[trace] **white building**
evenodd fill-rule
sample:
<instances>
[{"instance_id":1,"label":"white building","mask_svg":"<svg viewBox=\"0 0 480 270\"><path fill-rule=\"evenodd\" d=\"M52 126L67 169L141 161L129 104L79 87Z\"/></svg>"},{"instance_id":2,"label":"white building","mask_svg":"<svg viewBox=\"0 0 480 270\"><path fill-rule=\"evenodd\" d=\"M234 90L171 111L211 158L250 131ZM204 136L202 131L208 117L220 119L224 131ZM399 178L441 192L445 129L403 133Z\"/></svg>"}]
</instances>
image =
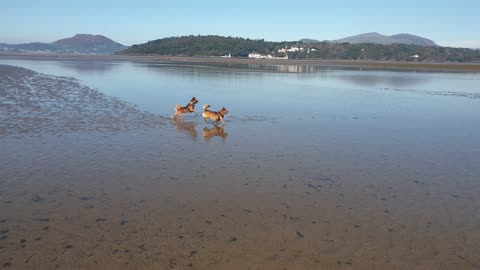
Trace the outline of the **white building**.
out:
<instances>
[{"instance_id":1,"label":"white building","mask_svg":"<svg viewBox=\"0 0 480 270\"><path fill-rule=\"evenodd\" d=\"M260 59L270 59L274 58L273 56L269 54L265 55L253 52L248 55L249 58Z\"/></svg>"},{"instance_id":2,"label":"white building","mask_svg":"<svg viewBox=\"0 0 480 270\"><path fill-rule=\"evenodd\" d=\"M293 52L302 51L305 49L301 47L299 48L295 46L290 47L292 48L283 48L278 50L279 53Z\"/></svg>"},{"instance_id":3,"label":"white building","mask_svg":"<svg viewBox=\"0 0 480 270\"><path fill-rule=\"evenodd\" d=\"M267 54L265 55L254 52L253 52L248 55L249 58L258 59L288 59L288 56L282 57L276 57L270 54Z\"/></svg>"},{"instance_id":4,"label":"white building","mask_svg":"<svg viewBox=\"0 0 480 270\"><path fill-rule=\"evenodd\" d=\"M262 55L258 53L250 53L248 56L249 58L260 59L265 57L262 57Z\"/></svg>"}]
</instances>

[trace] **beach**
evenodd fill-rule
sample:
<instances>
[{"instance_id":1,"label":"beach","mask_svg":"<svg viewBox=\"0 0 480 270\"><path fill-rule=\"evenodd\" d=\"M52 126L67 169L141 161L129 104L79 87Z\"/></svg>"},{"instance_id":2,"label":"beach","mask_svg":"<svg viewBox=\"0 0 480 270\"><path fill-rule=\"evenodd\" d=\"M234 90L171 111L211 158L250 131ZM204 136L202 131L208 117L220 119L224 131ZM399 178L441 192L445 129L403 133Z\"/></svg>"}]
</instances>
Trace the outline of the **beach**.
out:
<instances>
[{"instance_id":1,"label":"beach","mask_svg":"<svg viewBox=\"0 0 480 270\"><path fill-rule=\"evenodd\" d=\"M298 74L266 71L252 66L250 71L213 66L209 59L118 56L61 56L29 56L4 57L0 67L0 267L7 269L356 269L479 269L480 232L479 223L480 188L478 184L480 153L478 118L478 76L474 74L347 70L323 70ZM200 103L230 109L225 126L215 126L194 115L186 115L184 121L170 119L175 103L186 103L194 94ZM266 63L247 59L212 59L212 63ZM344 68L358 65L337 63ZM374 63L362 63L369 68ZM306 62L287 62L294 65Z\"/></svg>"}]
</instances>

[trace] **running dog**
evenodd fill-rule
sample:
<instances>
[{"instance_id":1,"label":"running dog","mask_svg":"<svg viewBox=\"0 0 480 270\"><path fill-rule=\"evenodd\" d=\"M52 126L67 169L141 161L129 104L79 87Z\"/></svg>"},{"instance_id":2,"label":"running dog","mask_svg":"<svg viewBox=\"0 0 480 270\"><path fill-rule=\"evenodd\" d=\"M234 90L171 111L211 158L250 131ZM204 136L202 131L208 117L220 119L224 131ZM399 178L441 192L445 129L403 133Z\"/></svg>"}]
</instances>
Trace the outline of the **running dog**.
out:
<instances>
[{"instance_id":1,"label":"running dog","mask_svg":"<svg viewBox=\"0 0 480 270\"><path fill-rule=\"evenodd\" d=\"M182 115L186 113L192 113L192 112L198 115L196 111L195 110L195 106L198 101L194 96L185 107L183 107L180 105L176 105L175 110L175 116L182 118Z\"/></svg>"},{"instance_id":2,"label":"running dog","mask_svg":"<svg viewBox=\"0 0 480 270\"><path fill-rule=\"evenodd\" d=\"M206 103L203 107L204 110L202 114L203 119L206 121L209 119L211 119L215 124L219 121L221 121L223 125L225 124L224 120L224 116L230 112L224 107L219 111L217 112L208 110L208 108L211 106L207 104Z\"/></svg>"}]
</instances>

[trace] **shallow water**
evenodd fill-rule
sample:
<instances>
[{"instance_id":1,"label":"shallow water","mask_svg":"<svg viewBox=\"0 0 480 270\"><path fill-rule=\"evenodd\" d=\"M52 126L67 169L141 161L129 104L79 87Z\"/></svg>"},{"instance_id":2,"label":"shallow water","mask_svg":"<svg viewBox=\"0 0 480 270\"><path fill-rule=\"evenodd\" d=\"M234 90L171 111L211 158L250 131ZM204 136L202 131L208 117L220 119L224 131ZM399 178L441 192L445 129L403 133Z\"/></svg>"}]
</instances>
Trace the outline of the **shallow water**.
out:
<instances>
[{"instance_id":1,"label":"shallow water","mask_svg":"<svg viewBox=\"0 0 480 270\"><path fill-rule=\"evenodd\" d=\"M478 253L480 249L480 125L480 74L401 71L328 69L311 66L231 67L147 62L43 61L0 59L0 64L20 66L49 75L72 77L110 97L138 105L138 109L158 116L149 123L138 127L132 118L93 122L73 129L68 124L53 130L31 125L31 131L7 129L0 137L0 266L15 269L85 268L180 269L480 269ZM186 104L193 95L200 101L197 112L205 102L215 108L228 107L227 126L216 127L194 116L187 116L183 122L168 119L177 103ZM65 107L54 116L70 115L69 103L59 102ZM18 115L10 114L7 120L12 123L23 123ZM90 110L111 109L108 97L106 102ZM86 114L78 117L91 121L100 114Z\"/></svg>"}]
</instances>

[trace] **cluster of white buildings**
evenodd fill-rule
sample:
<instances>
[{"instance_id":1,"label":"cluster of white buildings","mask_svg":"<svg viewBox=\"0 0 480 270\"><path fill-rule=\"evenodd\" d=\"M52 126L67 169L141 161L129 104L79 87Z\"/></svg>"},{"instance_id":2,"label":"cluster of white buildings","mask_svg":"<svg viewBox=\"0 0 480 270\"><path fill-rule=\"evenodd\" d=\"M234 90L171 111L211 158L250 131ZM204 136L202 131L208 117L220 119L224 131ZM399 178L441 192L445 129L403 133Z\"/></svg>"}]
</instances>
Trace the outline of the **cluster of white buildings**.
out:
<instances>
[{"instance_id":1,"label":"cluster of white buildings","mask_svg":"<svg viewBox=\"0 0 480 270\"><path fill-rule=\"evenodd\" d=\"M304 48L301 47L299 48L295 46L290 47L292 48L283 48L278 50L279 53L284 53L291 52L304 51Z\"/></svg>"},{"instance_id":2,"label":"cluster of white buildings","mask_svg":"<svg viewBox=\"0 0 480 270\"><path fill-rule=\"evenodd\" d=\"M278 53L283 53L286 55L283 57L276 57L270 54L261 54L254 52L250 53L248 56L249 58L260 59L288 59L288 52L303 52L306 50L302 47L293 46L289 48L288 47L282 48L278 50ZM312 49L307 49L306 52L308 53L313 52L318 50L314 48L310 48Z\"/></svg>"},{"instance_id":3,"label":"cluster of white buildings","mask_svg":"<svg viewBox=\"0 0 480 270\"><path fill-rule=\"evenodd\" d=\"M283 48L278 50L279 53L296 52L300 51L301 52L305 51L306 50L302 47L291 46L293 47L289 48ZM308 49L307 48L307 53L313 52L318 50L314 48Z\"/></svg>"},{"instance_id":4,"label":"cluster of white buildings","mask_svg":"<svg viewBox=\"0 0 480 270\"><path fill-rule=\"evenodd\" d=\"M270 54L261 54L253 52L248 55L249 58L258 59L288 59L288 55L285 55L285 57L277 57Z\"/></svg>"},{"instance_id":5,"label":"cluster of white buildings","mask_svg":"<svg viewBox=\"0 0 480 270\"><path fill-rule=\"evenodd\" d=\"M282 57L278 57L271 54L262 54L255 52L253 52L249 53L248 58L257 59L288 59L288 53L291 52L307 52L305 53L315 52L319 50L314 48L309 48L305 50L303 47L291 46L293 47L287 48L289 47L282 48L277 51L278 53L282 53L286 56ZM417 60L422 57L416 53L415 55L411 55L410 57L416 60ZM220 57L227 58L231 58L231 54L226 55ZM361 50L363 53L366 49L362 48ZM287 71L291 72L293 71L289 70Z\"/></svg>"}]
</instances>

